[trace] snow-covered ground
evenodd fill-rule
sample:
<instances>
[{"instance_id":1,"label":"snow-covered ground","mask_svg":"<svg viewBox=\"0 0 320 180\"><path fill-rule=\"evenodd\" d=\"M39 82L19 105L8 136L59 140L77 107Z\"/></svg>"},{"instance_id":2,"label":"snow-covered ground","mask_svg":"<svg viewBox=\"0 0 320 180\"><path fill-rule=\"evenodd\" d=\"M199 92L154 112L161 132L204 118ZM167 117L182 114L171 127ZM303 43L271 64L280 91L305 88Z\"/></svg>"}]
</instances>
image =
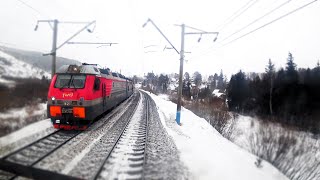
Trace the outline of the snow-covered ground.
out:
<instances>
[{"instance_id":1,"label":"snow-covered ground","mask_svg":"<svg viewBox=\"0 0 320 180\"><path fill-rule=\"evenodd\" d=\"M5 112L0 112L0 119L17 118L23 120L31 116L33 116L42 115L46 113L47 105L46 103L41 103L37 105L36 105L33 107L28 106L21 108L14 108L9 110Z\"/></svg>"},{"instance_id":2,"label":"snow-covered ground","mask_svg":"<svg viewBox=\"0 0 320 180\"><path fill-rule=\"evenodd\" d=\"M169 100L169 95L165 94L160 94L157 96L161 98L161 99L169 101L170 99Z\"/></svg>"},{"instance_id":3,"label":"snow-covered ground","mask_svg":"<svg viewBox=\"0 0 320 180\"><path fill-rule=\"evenodd\" d=\"M10 110L4 112L0 112L0 122L1 120L0 128L3 132L0 132L0 136L2 136L10 132L14 131L34 122L45 118L46 116L46 112L47 108L46 103L40 103L38 104L30 105L20 108L16 108L8 109Z\"/></svg>"},{"instance_id":4,"label":"snow-covered ground","mask_svg":"<svg viewBox=\"0 0 320 180\"><path fill-rule=\"evenodd\" d=\"M53 131L51 120L49 119L45 119L31 124L12 133L6 136L0 138L0 147L3 147L16 142L29 136L31 136L47 129L52 129Z\"/></svg>"},{"instance_id":5,"label":"snow-covered ground","mask_svg":"<svg viewBox=\"0 0 320 180\"><path fill-rule=\"evenodd\" d=\"M214 92L213 90L212 95L217 96L215 97L219 97L225 93L220 93L219 91L221 90L217 89L214 89Z\"/></svg>"},{"instance_id":6,"label":"snow-covered ground","mask_svg":"<svg viewBox=\"0 0 320 180\"><path fill-rule=\"evenodd\" d=\"M15 86L15 82L10 80L3 79L0 74L0 84L4 84L8 87L10 87L10 88Z\"/></svg>"},{"instance_id":7,"label":"snow-covered ground","mask_svg":"<svg viewBox=\"0 0 320 180\"><path fill-rule=\"evenodd\" d=\"M296 179L311 180L320 178L320 138L310 133L293 129L283 127L279 123L260 120L256 117L252 117L240 115L237 115L234 121L231 138L234 143L251 152L274 164L291 179Z\"/></svg>"},{"instance_id":8,"label":"snow-covered ground","mask_svg":"<svg viewBox=\"0 0 320 180\"><path fill-rule=\"evenodd\" d=\"M0 138L0 158L3 157L9 153L19 149L33 142L38 139L47 135L57 130L52 127L51 119L46 119L44 120L38 121L28 125L18 130Z\"/></svg>"},{"instance_id":9,"label":"snow-covered ground","mask_svg":"<svg viewBox=\"0 0 320 180\"><path fill-rule=\"evenodd\" d=\"M32 65L25 62L21 61L6 53L0 50L0 83L8 84L12 84L12 81L5 80L2 76L8 76L18 78L36 78L41 79L43 75L48 78L51 77L49 73L39 68L32 66Z\"/></svg>"},{"instance_id":10,"label":"snow-covered ground","mask_svg":"<svg viewBox=\"0 0 320 180\"><path fill-rule=\"evenodd\" d=\"M221 136L212 126L208 124L206 120L197 116L187 109L182 108L181 127L175 123L176 104L175 104L155 95L151 94L151 96L157 105L158 111L163 125L175 142L177 147L180 152L181 159L191 172L192 176L191 179L228 179L232 180L237 179L242 179L246 180L251 179L267 180L272 179L287 179L287 177L269 163L264 161L261 162L261 167L257 167L256 163L258 158L250 153L239 147Z\"/></svg>"}]
</instances>

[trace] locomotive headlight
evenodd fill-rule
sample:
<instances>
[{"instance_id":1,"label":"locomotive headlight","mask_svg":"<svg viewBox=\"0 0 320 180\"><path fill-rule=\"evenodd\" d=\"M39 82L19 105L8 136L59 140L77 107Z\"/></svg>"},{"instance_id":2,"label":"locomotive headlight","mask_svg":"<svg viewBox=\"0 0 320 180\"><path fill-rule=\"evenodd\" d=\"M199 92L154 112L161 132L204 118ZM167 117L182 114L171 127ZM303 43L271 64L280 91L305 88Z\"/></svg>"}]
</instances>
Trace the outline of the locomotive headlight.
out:
<instances>
[{"instance_id":1,"label":"locomotive headlight","mask_svg":"<svg viewBox=\"0 0 320 180\"><path fill-rule=\"evenodd\" d=\"M55 104L55 97L52 97L51 100L52 100L52 104Z\"/></svg>"}]
</instances>

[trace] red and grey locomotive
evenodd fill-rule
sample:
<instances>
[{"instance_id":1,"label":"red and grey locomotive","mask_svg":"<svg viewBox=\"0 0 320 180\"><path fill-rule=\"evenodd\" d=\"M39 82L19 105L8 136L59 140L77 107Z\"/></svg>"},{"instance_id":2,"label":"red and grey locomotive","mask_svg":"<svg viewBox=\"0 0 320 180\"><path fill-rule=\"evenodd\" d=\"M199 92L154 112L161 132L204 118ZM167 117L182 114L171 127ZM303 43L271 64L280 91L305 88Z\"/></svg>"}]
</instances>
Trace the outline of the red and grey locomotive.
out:
<instances>
[{"instance_id":1,"label":"red and grey locomotive","mask_svg":"<svg viewBox=\"0 0 320 180\"><path fill-rule=\"evenodd\" d=\"M133 81L117 73L113 73L108 69L102 69L97 67L96 65L83 63L81 66L73 65L65 65L59 68L52 79L49 89L48 95L47 112L48 116L52 121L54 127L64 129L86 129L89 123L90 123L97 117L118 104L132 95L133 91Z\"/></svg>"}]
</instances>

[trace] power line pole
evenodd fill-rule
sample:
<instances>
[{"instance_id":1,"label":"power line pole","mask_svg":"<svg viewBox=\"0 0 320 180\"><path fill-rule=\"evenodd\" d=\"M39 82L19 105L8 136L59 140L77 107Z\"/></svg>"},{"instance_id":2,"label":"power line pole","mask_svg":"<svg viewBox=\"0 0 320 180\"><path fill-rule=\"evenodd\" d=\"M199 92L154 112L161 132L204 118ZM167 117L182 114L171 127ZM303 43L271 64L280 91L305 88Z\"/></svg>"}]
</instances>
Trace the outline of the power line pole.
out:
<instances>
[{"instance_id":1,"label":"power line pole","mask_svg":"<svg viewBox=\"0 0 320 180\"><path fill-rule=\"evenodd\" d=\"M185 24L182 24L181 27L181 43L180 58L180 62L179 79L178 96L177 108L176 115L176 123L180 125L181 110L181 106L182 90L182 82L183 70L184 52L184 46L185 28Z\"/></svg>"},{"instance_id":2,"label":"power line pole","mask_svg":"<svg viewBox=\"0 0 320 180\"><path fill-rule=\"evenodd\" d=\"M217 40L218 32L208 32L195 28L188 26L187 26L184 24L180 25L177 26L181 26L181 43L180 60L180 64L179 79L178 98L177 106L176 119L177 124L181 125L180 124L181 114L181 108L182 90L182 81L183 71L184 53L185 53L184 50L185 35L200 35L198 42L200 42L203 34L215 34L216 36L213 41L214 42ZM185 29L186 27L193 30L200 31L198 32L187 32L186 34Z\"/></svg>"},{"instance_id":3,"label":"power line pole","mask_svg":"<svg viewBox=\"0 0 320 180\"><path fill-rule=\"evenodd\" d=\"M166 40L177 53L179 54L179 52L178 51L170 41L158 27L153 21L149 18L146 23L144 23L142 27L144 28L147 24L149 21L158 31Z\"/></svg>"},{"instance_id":4,"label":"power line pole","mask_svg":"<svg viewBox=\"0 0 320 180\"><path fill-rule=\"evenodd\" d=\"M198 40L199 43L203 34L215 34L216 36L213 41L214 42L217 40L218 32L208 32L195 28L188 26L184 25L186 24L178 25L176 26L181 26L181 48L180 53L177 50L169 40L155 24L151 19L148 19L146 23L144 24L143 25L144 28L148 22L151 22L153 25L167 41L171 46L174 50L175 49L178 54L180 54L180 62L179 77L178 97L177 107L176 118L176 123L180 125L181 113L181 109L182 89L182 82L183 70L184 54L185 52L184 51L185 35L200 35L200 37ZM186 27L193 30L200 31L198 32L187 32L186 34L185 29Z\"/></svg>"},{"instance_id":5,"label":"power line pole","mask_svg":"<svg viewBox=\"0 0 320 180\"><path fill-rule=\"evenodd\" d=\"M57 50L67 43L84 30L87 29L88 32L91 33L94 31L87 28L96 22L95 21L89 22L73 22L69 21L61 22L56 19L54 20L38 20L34 30L37 31L39 23L45 22L48 23L53 30L53 36L52 49L50 53L44 54L43 54L44 56L51 55L52 57L52 66L51 79L52 79L56 71L56 58ZM86 25L69 38L67 40L57 47L58 29L58 25L59 23L74 24L86 24ZM51 24L52 22L53 24L53 25Z\"/></svg>"},{"instance_id":6,"label":"power line pole","mask_svg":"<svg viewBox=\"0 0 320 180\"><path fill-rule=\"evenodd\" d=\"M57 39L58 25L58 21L56 18L53 22L53 41L51 53L52 57L52 66L51 79L52 79L56 71L56 53Z\"/></svg>"}]
</instances>

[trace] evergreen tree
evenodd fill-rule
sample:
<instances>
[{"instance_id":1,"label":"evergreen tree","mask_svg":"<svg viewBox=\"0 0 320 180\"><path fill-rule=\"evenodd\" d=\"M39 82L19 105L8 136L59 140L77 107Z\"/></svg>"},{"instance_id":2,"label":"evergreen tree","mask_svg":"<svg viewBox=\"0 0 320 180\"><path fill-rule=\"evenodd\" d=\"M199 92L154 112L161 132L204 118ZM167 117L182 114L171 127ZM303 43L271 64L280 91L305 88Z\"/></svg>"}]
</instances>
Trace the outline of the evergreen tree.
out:
<instances>
[{"instance_id":1,"label":"evergreen tree","mask_svg":"<svg viewBox=\"0 0 320 180\"><path fill-rule=\"evenodd\" d=\"M223 89L224 85L223 86L224 80L224 78L222 70L221 70L220 74L218 78L217 88L219 89Z\"/></svg>"},{"instance_id":2,"label":"evergreen tree","mask_svg":"<svg viewBox=\"0 0 320 180\"><path fill-rule=\"evenodd\" d=\"M195 86L199 86L202 82L202 75L197 71L193 74L193 79L195 84L197 85Z\"/></svg>"},{"instance_id":3,"label":"evergreen tree","mask_svg":"<svg viewBox=\"0 0 320 180\"><path fill-rule=\"evenodd\" d=\"M230 110L237 111L258 113L256 115L264 116L270 114L272 114L281 123L293 125L315 133L319 133L320 122L319 118L320 100L320 63L317 63L317 66L312 69L299 68L298 70L291 53L289 53L285 70L282 68L276 71L274 65L270 59L267 64L262 78L260 79L261 75L252 73L248 74L249 78L241 71L233 75L232 76L228 84L226 93L229 107Z\"/></svg>"},{"instance_id":4,"label":"evergreen tree","mask_svg":"<svg viewBox=\"0 0 320 180\"><path fill-rule=\"evenodd\" d=\"M288 83L297 83L298 79L298 74L296 70L296 64L294 63L294 59L291 53L289 52L287 60L286 72L286 76Z\"/></svg>"},{"instance_id":5,"label":"evergreen tree","mask_svg":"<svg viewBox=\"0 0 320 180\"><path fill-rule=\"evenodd\" d=\"M217 88L217 84L218 80L219 77L217 73L215 73L214 76L214 88L216 89Z\"/></svg>"},{"instance_id":6,"label":"evergreen tree","mask_svg":"<svg viewBox=\"0 0 320 180\"><path fill-rule=\"evenodd\" d=\"M158 83L159 83L158 85L162 91L162 93L166 93L169 81L169 79L167 75L164 76L162 73L159 77Z\"/></svg>"},{"instance_id":7,"label":"evergreen tree","mask_svg":"<svg viewBox=\"0 0 320 180\"><path fill-rule=\"evenodd\" d=\"M155 86L156 84L157 86L156 80L157 82L157 79L154 73L152 71L150 74L150 71L147 75L146 80L147 78L147 84L151 85L149 84L151 84Z\"/></svg>"},{"instance_id":8,"label":"evergreen tree","mask_svg":"<svg viewBox=\"0 0 320 180\"><path fill-rule=\"evenodd\" d=\"M212 82L214 80L214 76L213 75L209 75L208 79L208 83Z\"/></svg>"},{"instance_id":9,"label":"evergreen tree","mask_svg":"<svg viewBox=\"0 0 320 180\"><path fill-rule=\"evenodd\" d=\"M210 75L208 78L209 89L212 90L216 89L215 88L215 80L213 75Z\"/></svg>"},{"instance_id":10,"label":"evergreen tree","mask_svg":"<svg viewBox=\"0 0 320 180\"><path fill-rule=\"evenodd\" d=\"M190 76L188 72L185 72L184 76L184 80L187 81L191 80L190 79Z\"/></svg>"},{"instance_id":11,"label":"evergreen tree","mask_svg":"<svg viewBox=\"0 0 320 180\"><path fill-rule=\"evenodd\" d=\"M289 52L287 60L287 61L286 65L287 63L286 70L288 72L292 72L296 70L296 65L293 61L294 59L291 53Z\"/></svg>"},{"instance_id":12,"label":"evergreen tree","mask_svg":"<svg viewBox=\"0 0 320 180\"><path fill-rule=\"evenodd\" d=\"M265 72L269 75L274 74L275 70L274 65L271 60L272 59L269 59L267 67L265 68Z\"/></svg>"},{"instance_id":13,"label":"evergreen tree","mask_svg":"<svg viewBox=\"0 0 320 180\"><path fill-rule=\"evenodd\" d=\"M237 74L233 75L232 76L229 83L227 97L228 95L228 104L231 109L234 110L238 111L243 110L244 104L245 102L248 98L249 93L249 89L248 82L247 82L245 74L240 70Z\"/></svg>"}]
</instances>

